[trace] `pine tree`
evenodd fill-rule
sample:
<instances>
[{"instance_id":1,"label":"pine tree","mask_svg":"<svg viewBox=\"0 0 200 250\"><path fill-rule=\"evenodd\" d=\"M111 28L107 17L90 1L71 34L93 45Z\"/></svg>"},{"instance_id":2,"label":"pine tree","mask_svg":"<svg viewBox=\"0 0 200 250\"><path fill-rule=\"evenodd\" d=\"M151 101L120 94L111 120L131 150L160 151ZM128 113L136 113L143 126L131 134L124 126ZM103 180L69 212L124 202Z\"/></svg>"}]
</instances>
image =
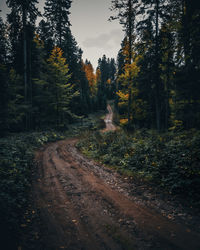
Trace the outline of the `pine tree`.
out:
<instances>
[{"instance_id":1,"label":"pine tree","mask_svg":"<svg viewBox=\"0 0 200 250\"><path fill-rule=\"evenodd\" d=\"M86 59L85 63L83 63L83 68L87 78L89 84L90 90L90 91L93 96L96 95L96 90L97 92L96 85L96 81L93 67L91 63L91 62Z\"/></svg>"},{"instance_id":2,"label":"pine tree","mask_svg":"<svg viewBox=\"0 0 200 250\"><path fill-rule=\"evenodd\" d=\"M63 55L66 59L68 63L69 67L69 72L71 75L71 80L75 85L76 90L80 92L79 100L75 101L73 108L74 112L80 112L81 109L83 113L88 113L90 108L89 88L87 78L86 80L85 74L82 68L82 53L81 49L77 45L77 43L72 34L70 28L69 13L70 15L71 0L46 0L45 5L45 11L44 15L46 19L45 23L48 24L49 29L49 33L51 33L53 38L53 43L57 46L63 50ZM44 22L43 25L44 28Z\"/></svg>"},{"instance_id":3,"label":"pine tree","mask_svg":"<svg viewBox=\"0 0 200 250\"><path fill-rule=\"evenodd\" d=\"M108 87L108 98L111 99L115 99L116 97L115 98L116 88L116 66L115 59L113 58L111 58L109 64L109 80L108 78L107 83L109 83L107 87Z\"/></svg>"},{"instance_id":4,"label":"pine tree","mask_svg":"<svg viewBox=\"0 0 200 250\"><path fill-rule=\"evenodd\" d=\"M54 43L52 29L50 27L50 23L47 22L43 19L42 19L39 24L37 28L37 34L38 34L40 39L42 40L44 44L44 48L46 53L45 57L48 57L49 53L51 53L51 52L54 47Z\"/></svg>"},{"instance_id":5,"label":"pine tree","mask_svg":"<svg viewBox=\"0 0 200 250\"><path fill-rule=\"evenodd\" d=\"M133 43L134 41L135 22L136 10L136 5L138 2L138 0L111 0L112 4L111 9L113 11L118 11L117 15L110 18L111 20L115 19L119 19L120 22L123 26L125 30L128 44L128 50L127 63L130 65L132 62ZM131 119L131 101L132 95L130 86L131 84L131 80L130 78L128 87L129 91L128 111L128 121L130 127Z\"/></svg>"},{"instance_id":6,"label":"pine tree","mask_svg":"<svg viewBox=\"0 0 200 250\"><path fill-rule=\"evenodd\" d=\"M104 54L101 60L101 57L98 61L98 65L97 70L99 73L97 72L97 73L100 77L100 79L98 79L97 88L97 92L98 108L101 109L106 109L107 92L106 89L106 83L109 78L108 75L108 68L107 59L105 55Z\"/></svg>"},{"instance_id":7,"label":"pine tree","mask_svg":"<svg viewBox=\"0 0 200 250\"><path fill-rule=\"evenodd\" d=\"M56 123L57 127L64 126L68 123L73 116L73 115L70 110L69 107L70 102L73 96L72 93L73 86L69 83L70 78L68 66L66 63L66 59L62 56L63 54L62 50L60 48L56 47L52 50L52 51L51 55L48 60L49 70L48 82L49 88L51 92L50 99L50 105L52 108L52 114L55 113L56 115Z\"/></svg>"},{"instance_id":8,"label":"pine tree","mask_svg":"<svg viewBox=\"0 0 200 250\"><path fill-rule=\"evenodd\" d=\"M31 51L29 46L29 49L28 46L28 40L30 41L33 36L32 34L34 29L30 28L35 25L36 18L40 14L38 10L35 5L39 2L36 0L11 0L7 0L8 7L11 8L11 12L8 16L8 20L11 26L10 25L11 32L11 36L16 33L19 38L22 33L23 39L19 39L18 45L22 48L23 46L23 68L24 88L24 100L25 104L27 107L26 115L25 124L26 129L30 128L31 112L32 93L31 78L31 64L30 57L27 51ZM14 51L15 50L15 46L12 46ZM17 39L14 37L12 37L13 39ZM23 45L22 47L22 40L23 40ZM32 32L29 31L32 30ZM21 47L20 45L21 42Z\"/></svg>"},{"instance_id":9,"label":"pine tree","mask_svg":"<svg viewBox=\"0 0 200 250\"><path fill-rule=\"evenodd\" d=\"M0 52L1 50L0 57L0 136L4 134L8 129L8 100L9 96L8 91L8 84L7 71L8 73L7 64L7 57L8 59L7 52L7 46L6 31L6 27L1 17L0 18Z\"/></svg>"},{"instance_id":10,"label":"pine tree","mask_svg":"<svg viewBox=\"0 0 200 250\"><path fill-rule=\"evenodd\" d=\"M70 0L46 0L44 10L45 8L44 16L46 17L47 21L50 25L51 33L52 33L54 37L55 45L58 46L63 49L63 43L67 34L67 29L70 25L69 16L70 13L69 10L71 6L72 1Z\"/></svg>"},{"instance_id":11,"label":"pine tree","mask_svg":"<svg viewBox=\"0 0 200 250\"><path fill-rule=\"evenodd\" d=\"M77 117L71 110L71 103L74 97L79 96L79 92L74 90L74 85L70 81L71 76L69 73L69 69L66 60L63 56L63 52L60 48L56 47L52 50L50 57L43 64L45 73L42 73L39 77L34 80L36 86L37 86L34 100L36 111L36 116L39 115L39 123L35 125L42 127L51 126L58 128L64 128ZM41 50L43 48L39 45Z\"/></svg>"},{"instance_id":12,"label":"pine tree","mask_svg":"<svg viewBox=\"0 0 200 250\"><path fill-rule=\"evenodd\" d=\"M199 84L200 71L199 67L200 63L200 57L199 55L200 47L199 43L200 37L199 33L200 31L199 27L200 23L200 7L198 2L182 0L183 1L179 1L179 15L175 16L179 19L178 38L180 61L180 65L177 69L176 78L175 76L178 103L177 118L179 120L181 120L186 128L196 127L200 126L199 111L199 101L200 97L199 92L200 91ZM172 3L177 7L177 1ZM181 102L185 104L181 106Z\"/></svg>"}]
</instances>

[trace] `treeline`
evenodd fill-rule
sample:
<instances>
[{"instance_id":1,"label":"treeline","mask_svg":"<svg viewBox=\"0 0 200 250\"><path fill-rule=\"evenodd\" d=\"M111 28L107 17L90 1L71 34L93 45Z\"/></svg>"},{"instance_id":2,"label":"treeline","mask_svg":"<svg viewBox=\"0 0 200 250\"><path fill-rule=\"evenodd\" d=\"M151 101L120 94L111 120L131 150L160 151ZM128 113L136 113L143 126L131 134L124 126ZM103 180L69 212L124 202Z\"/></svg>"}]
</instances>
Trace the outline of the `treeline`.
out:
<instances>
[{"instance_id":1,"label":"treeline","mask_svg":"<svg viewBox=\"0 0 200 250\"><path fill-rule=\"evenodd\" d=\"M98 109L106 109L108 99L112 99L115 97L116 91L116 64L114 59L112 57L111 59L106 57L106 55L102 55L104 56L98 60L98 64L95 74L92 64L87 59L83 65L84 70L86 74L86 77L89 83L89 85L91 92L92 104Z\"/></svg>"},{"instance_id":2,"label":"treeline","mask_svg":"<svg viewBox=\"0 0 200 250\"><path fill-rule=\"evenodd\" d=\"M90 112L106 108L106 95L112 96L114 76L115 72L115 63L113 59L108 59L104 56L102 60L100 58L96 74L90 62L83 62L82 55L82 51L78 46L76 41L71 32L69 16L72 0L46 0L43 16L36 7L38 0L33 0L17 1L7 0L7 4L9 8L9 13L5 22L0 16L0 122L0 127L1 135L5 135L8 132L17 132L27 130L50 128L65 129L67 125L79 119ZM37 26L36 22L38 16L41 20ZM103 90L108 87L108 94Z\"/></svg>"},{"instance_id":3,"label":"treeline","mask_svg":"<svg viewBox=\"0 0 200 250\"><path fill-rule=\"evenodd\" d=\"M178 0L112 0L112 7L113 15L110 19L119 19L125 31L125 37L122 43L118 56L117 88L116 105L120 113L121 123L132 128L155 128L159 131L170 129L176 129L181 127L187 129L200 127L200 5L198 1Z\"/></svg>"}]
</instances>

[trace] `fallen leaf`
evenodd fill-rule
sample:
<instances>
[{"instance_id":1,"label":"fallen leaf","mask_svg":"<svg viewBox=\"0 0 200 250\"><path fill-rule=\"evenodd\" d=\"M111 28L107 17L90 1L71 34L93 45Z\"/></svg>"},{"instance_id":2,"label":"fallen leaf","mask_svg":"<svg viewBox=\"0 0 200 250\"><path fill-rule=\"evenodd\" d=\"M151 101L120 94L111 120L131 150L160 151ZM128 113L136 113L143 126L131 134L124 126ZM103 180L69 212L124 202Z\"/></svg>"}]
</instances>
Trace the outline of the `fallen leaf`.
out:
<instances>
[{"instance_id":1,"label":"fallen leaf","mask_svg":"<svg viewBox=\"0 0 200 250\"><path fill-rule=\"evenodd\" d=\"M170 213L168 216L168 219L172 219L173 217Z\"/></svg>"}]
</instances>

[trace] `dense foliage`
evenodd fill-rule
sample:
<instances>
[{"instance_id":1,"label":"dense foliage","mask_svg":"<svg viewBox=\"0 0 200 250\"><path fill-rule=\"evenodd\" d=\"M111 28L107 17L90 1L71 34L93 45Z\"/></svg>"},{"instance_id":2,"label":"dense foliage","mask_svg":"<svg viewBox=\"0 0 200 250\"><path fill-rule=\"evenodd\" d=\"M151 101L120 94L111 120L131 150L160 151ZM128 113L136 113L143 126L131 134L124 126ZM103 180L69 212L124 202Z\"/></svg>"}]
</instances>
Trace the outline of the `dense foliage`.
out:
<instances>
[{"instance_id":1,"label":"dense foliage","mask_svg":"<svg viewBox=\"0 0 200 250\"><path fill-rule=\"evenodd\" d=\"M111 99L113 98L116 91L116 83L115 78L116 68L115 61L112 57L111 59L106 57L104 54L103 57L98 60L97 74L99 75L99 76L97 80L97 88L98 86L97 97L98 107L101 108L105 109L106 107L107 99Z\"/></svg>"},{"instance_id":2,"label":"dense foliage","mask_svg":"<svg viewBox=\"0 0 200 250\"><path fill-rule=\"evenodd\" d=\"M193 130L186 132L173 132L165 134L157 134L156 132L145 130L138 131L133 134L128 134L122 131L102 133L97 132L92 134L89 132L85 134L77 146L82 152L88 156L96 159L115 168L123 173L129 174L135 177L151 183L156 186L162 188L170 193L184 195L190 202L194 200L198 206L199 199L199 194L197 191L200 187L200 132Z\"/></svg>"},{"instance_id":3,"label":"dense foliage","mask_svg":"<svg viewBox=\"0 0 200 250\"><path fill-rule=\"evenodd\" d=\"M118 55L117 89L116 104L122 119L126 119L128 126L132 128L155 128L159 131L166 130L179 122L187 129L200 127L200 117L199 108L200 92L199 88L200 70L200 63L199 56L200 48L199 44L200 38L200 7L198 1L178 0L120 0L112 0L112 5L113 15L111 19L118 19L123 26L125 33L125 37Z\"/></svg>"},{"instance_id":4,"label":"dense foliage","mask_svg":"<svg viewBox=\"0 0 200 250\"><path fill-rule=\"evenodd\" d=\"M24 1L11 1L6 1L10 11L5 22L0 16L0 47L1 51L0 60L0 113L1 117L0 122L0 135L2 136L9 132L21 132L25 130L40 129L48 127L60 129L65 129L70 124L76 121L90 112L97 110L96 93L87 76L83 66L82 52L74 38L71 32L69 18L70 13L71 1L55 1L45 0L44 13L40 22L37 27L36 22L37 17L41 17L41 13L37 9L38 0Z\"/></svg>"},{"instance_id":5,"label":"dense foliage","mask_svg":"<svg viewBox=\"0 0 200 250\"><path fill-rule=\"evenodd\" d=\"M4 235L5 242L10 242L11 246L6 249L16 249L11 244L15 244L18 237L17 233L21 232L20 231L20 224L22 223L23 215L24 211L27 206L28 198L29 194L28 193L31 183L31 176L33 163L34 151L36 148L41 146L45 143L49 141L53 141L65 138L62 134L52 131L47 132L38 132L22 134L17 135L6 138L0 140L0 208L0 212L1 224L0 229L1 235ZM7 239L7 237L13 237L11 238Z\"/></svg>"}]
</instances>

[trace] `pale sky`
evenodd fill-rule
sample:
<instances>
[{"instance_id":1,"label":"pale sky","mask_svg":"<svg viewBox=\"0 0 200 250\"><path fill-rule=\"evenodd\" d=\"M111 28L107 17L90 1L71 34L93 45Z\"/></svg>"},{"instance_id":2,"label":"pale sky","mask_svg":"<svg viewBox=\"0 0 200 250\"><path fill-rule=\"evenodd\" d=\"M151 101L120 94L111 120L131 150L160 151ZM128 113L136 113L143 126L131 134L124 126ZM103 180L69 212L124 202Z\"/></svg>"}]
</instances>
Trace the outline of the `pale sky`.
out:
<instances>
[{"instance_id":1,"label":"pale sky","mask_svg":"<svg viewBox=\"0 0 200 250\"><path fill-rule=\"evenodd\" d=\"M70 18L72 26L71 27L72 33L79 45L83 51L83 58L90 60L94 67L96 69L98 59L104 54L108 57L112 57L116 58L118 52L120 48L120 45L124 35L121 26L116 19L116 21L109 22L108 19L112 13L109 9L111 5L111 0L73 0L72 6L70 10L71 12ZM2 11L0 15L4 17L8 11L6 7L6 0L0 0L0 8ZM39 9L43 14L43 8L45 0L39 0Z\"/></svg>"}]
</instances>

